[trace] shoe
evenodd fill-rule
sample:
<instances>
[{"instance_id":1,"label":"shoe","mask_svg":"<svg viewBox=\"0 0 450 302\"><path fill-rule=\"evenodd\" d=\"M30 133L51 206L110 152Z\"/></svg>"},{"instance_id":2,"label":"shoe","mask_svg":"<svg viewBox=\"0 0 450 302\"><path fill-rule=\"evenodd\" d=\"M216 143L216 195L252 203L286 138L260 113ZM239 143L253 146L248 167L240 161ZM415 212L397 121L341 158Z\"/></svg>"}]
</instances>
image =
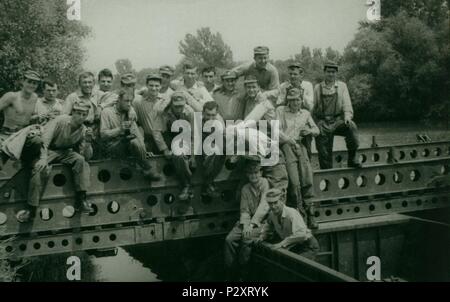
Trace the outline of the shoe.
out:
<instances>
[{"instance_id":1,"label":"shoe","mask_svg":"<svg viewBox=\"0 0 450 302\"><path fill-rule=\"evenodd\" d=\"M179 195L179 197L178 195L179 200L184 201L189 199L191 195L190 188L189 186L185 186L182 190L182 191Z\"/></svg>"},{"instance_id":2,"label":"shoe","mask_svg":"<svg viewBox=\"0 0 450 302\"><path fill-rule=\"evenodd\" d=\"M80 192L76 192L76 199L75 204L74 206L76 211L80 211L83 213L87 213L89 214L95 212L94 207L93 209L92 204L87 201L86 196L86 192L82 191L78 191Z\"/></svg>"},{"instance_id":3,"label":"shoe","mask_svg":"<svg viewBox=\"0 0 450 302\"><path fill-rule=\"evenodd\" d=\"M208 184L206 187L205 194L211 197L212 198L219 198L221 194L218 192L216 186L213 184Z\"/></svg>"},{"instance_id":4,"label":"shoe","mask_svg":"<svg viewBox=\"0 0 450 302\"><path fill-rule=\"evenodd\" d=\"M161 176L159 173L156 173L149 169L149 170L142 171L145 177L146 178L152 181L157 181L161 180L162 177Z\"/></svg>"},{"instance_id":5,"label":"shoe","mask_svg":"<svg viewBox=\"0 0 450 302\"><path fill-rule=\"evenodd\" d=\"M26 223L30 221L31 221L31 212L28 210L21 210L17 213L16 218L20 223Z\"/></svg>"},{"instance_id":6,"label":"shoe","mask_svg":"<svg viewBox=\"0 0 450 302\"><path fill-rule=\"evenodd\" d=\"M83 201L81 204L81 208L78 209L83 213L91 214L91 213L95 212L94 207L93 209L92 204L87 201Z\"/></svg>"}]
</instances>

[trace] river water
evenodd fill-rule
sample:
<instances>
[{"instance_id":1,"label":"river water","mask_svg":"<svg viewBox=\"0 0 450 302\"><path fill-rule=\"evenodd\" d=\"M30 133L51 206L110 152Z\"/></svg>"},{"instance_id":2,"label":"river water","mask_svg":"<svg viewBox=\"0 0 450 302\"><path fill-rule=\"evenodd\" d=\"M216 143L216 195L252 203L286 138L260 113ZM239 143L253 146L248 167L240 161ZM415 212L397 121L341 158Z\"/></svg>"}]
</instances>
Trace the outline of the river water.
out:
<instances>
[{"instance_id":1,"label":"river water","mask_svg":"<svg viewBox=\"0 0 450 302\"><path fill-rule=\"evenodd\" d=\"M123 248L118 248L117 256L98 258L91 256L87 258L95 268L89 279L99 281L135 281L144 282L167 281L216 281L221 279L223 236L204 239L193 239L160 243ZM394 144L412 143L416 142L416 134L427 134L433 141L450 140L450 132L448 124L439 126L432 126L415 123L381 123L360 125L360 135L361 147L370 147L374 136L379 146ZM346 147L343 138L335 138L335 149L342 149Z\"/></svg>"}]
</instances>

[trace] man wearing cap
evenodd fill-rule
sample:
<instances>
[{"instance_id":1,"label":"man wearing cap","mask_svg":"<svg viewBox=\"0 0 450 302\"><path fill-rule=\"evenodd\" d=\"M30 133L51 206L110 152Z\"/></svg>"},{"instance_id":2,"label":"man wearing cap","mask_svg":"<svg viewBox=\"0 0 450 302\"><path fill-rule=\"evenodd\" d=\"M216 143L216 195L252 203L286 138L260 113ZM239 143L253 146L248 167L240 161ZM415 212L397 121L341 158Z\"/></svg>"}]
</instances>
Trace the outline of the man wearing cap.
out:
<instances>
[{"instance_id":1,"label":"man wearing cap","mask_svg":"<svg viewBox=\"0 0 450 302\"><path fill-rule=\"evenodd\" d=\"M16 92L9 92L3 95L0 99L0 112L4 111L4 122L0 132L0 142L15 132L27 126L31 123L31 119L34 112L36 103L38 98L35 92L41 80L40 75L35 71L29 70L24 73L21 90Z\"/></svg>"},{"instance_id":2,"label":"man wearing cap","mask_svg":"<svg viewBox=\"0 0 450 302\"><path fill-rule=\"evenodd\" d=\"M300 62L294 62L288 65L288 71L289 77L288 81L284 82L280 85L280 95L278 99L277 105L286 105L286 99L287 91L292 88L299 88L302 92L302 98L303 100L302 105L302 109L305 109L311 112L313 108L314 102L314 91L312 83L303 79L304 75L304 69Z\"/></svg>"},{"instance_id":3,"label":"man wearing cap","mask_svg":"<svg viewBox=\"0 0 450 302\"><path fill-rule=\"evenodd\" d=\"M307 151L301 140L306 136L317 136L320 132L308 110L301 109L302 103L302 91L297 88L291 88L288 92L286 98L287 106L279 106L276 110L276 116L280 123L280 146L286 160L286 166L289 178L290 192L295 205L306 220L308 218L309 225L315 227L314 216L312 215L308 205L306 205L306 199L312 198L313 172Z\"/></svg>"},{"instance_id":4,"label":"man wearing cap","mask_svg":"<svg viewBox=\"0 0 450 302\"><path fill-rule=\"evenodd\" d=\"M254 48L254 62L241 65L233 69L237 74L239 78L241 76L253 75L257 80L258 84L261 89L265 91L277 89L279 88L279 75L277 70L275 66L268 62L269 56L269 48L265 46L258 46Z\"/></svg>"},{"instance_id":5,"label":"man wearing cap","mask_svg":"<svg viewBox=\"0 0 450 302\"><path fill-rule=\"evenodd\" d=\"M35 159L32 165L32 172L29 184L28 199L28 207L16 215L19 222L26 222L33 218L39 205L42 189L45 185L44 181L47 177L49 172L47 168L49 164L56 163L62 163L67 165L71 168L73 180L75 188L75 209L90 213L94 210L86 198L86 192L90 184L90 168L85 158L92 156L92 149L90 145L90 141L92 136L91 130L84 126L84 121L88 117L91 106L85 102L79 100L73 103L71 115L61 115L51 120L45 125L42 137L43 144L39 157ZM83 151L84 156L79 153Z\"/></svg>"},{"instance_id":6,"label":"man wearing cap","mask_svg":"<svg viewBox=\"0 0 450 302\"><path fill-rule=\"evenodd\" d=\"M284 248L289 249L307 258L314 260L316 255L319 250L319 245L317 241L305 224L303 218L296 209L287 206L281 201L282 193L279 189L271 189L266 192L266 201L269 208L269 214L267 219L267 223L263 226L258 242L267 241L279 241L278 243L272 244L272 248L277 249Z\"/></svg>"},{"instance_id":7,"label":"man wearing cap","mask_svg":"<svg viewBox=\"0 0 450 302\"><path fill-rule=\"evenodd\" d=\"M146 77L146 93L142 96L136 96L133 105L137 115L137 122L143 128L145 142L148 150L157 155L166 146L164 141L160 135L154 133L156 126L158 116L169 103L170 101L162 97L159 92L161 88L162 79L159 74L151 74Z\"/></svg>"},{"instance_id":8,"label":"man wearing cap","mask_svg":"<svg viewBox=\"0 0 450 302\"><path fill-rule=\"evenodd\" d=\"M245 173L249 182L242 187L240 197L240 219L227 236L225 240L225 247L224 251L225 259L225 267L230 275L233 271L236 259L242 270L244 272L250 257L251 251L251 246L254 240L258 238L261 225L269 209L265 199L265 194L269 189L269 185L268 180L262 177L261 171L261 167L258 161L251 160L247 160L245 168Z\"/></svg>"},{"instance_id":9,"label":"man wearing cap","mask_svg":"<svg viewBox=\"0 0 450 302\"><path fill-rule=\"evenodd\" d=\"M208 102L213 100L210 94L204 86L203 84L197 81L197 68L189 63L185 63L183 67L183 80L173 82L175 89L186 92L186 100L188 105L192 107L195 112L201 112L204 103Z\"/></svg>"},{"instance_id":10,"label":"man wearing cap","mask_svg":"<svg viewBox=\"0 0 450 302\"><path fill-rule=\"evenodd\" d=\"M49 79L42 80L43 88L43 97L38 99L36 103L35 108L32 119L35 123L44 124L57 116L62 114L63 108L63 100L56 98L58 92L58 88L57 84L53 81Z\"/></svg>"},{"instance_id":11,"label":"man wearing cap","mask_svg":"<svg viewBox=\"0 0 450 302\"><path fill-rule=\"evenodd\" d=\"M204 68L203 68L201 73L203 85L211 95L212 95L214 91L218 88L218 86L215 82L216 71L214 66L208 66Z\"/></svg>"},{"instance_id":12,"label":"man wearing cap","mask_svg":"<svg viewBox=\"0 0 450 302\"><path fill-rule=\"evenodd\" d=\"M241 120L244 118L245 103L241 101L241 97L237 88L236 87L237 76L235 72L229 70L224 72L221 76L222 86L217 89L213 92L213 98L218 104L218 109L219 113L225 121L230 120L234 121Z\"/></svg>"},{"instance_id":13,"label":"man wearing cap","mask_svg":"<svg viewBox=\"0 0 450 302\"><path fill-rule=\"evenodd\" d=\"M162 79L161 84L160 94L162 98L166 99L169 103L170 97L174 91L170 86L172 76L173 76L174 71L172 67L167 65L166 65L159 67L159 73Z\"/></svg>"},{"instance_id":14,"label":"man wearing cap","mask_svg":"<svg viewBox=\"0 0 450 302\"><path fill-rule=\"evenodd\" d=\"M189 123L192 131L194 128L194 112L192 108L187 105L186 97L186 93L182 91L176 91L171 95L171 100L168 106L157 114L157 118L153 130L154 139L159 149L167 159L172 161L175 169L175 173L181 183L182 187L181 193L179 195L179 199L183 201L193 197L193 192L191 186L192 173L190 168L193 162L194 157L192 156L193 152L185 154L173 154L171 150L173 139L178 136L179 132L171 132L172 124L177 121L185 121ZM190 150L193 151L192 145Z\"/></svg>"},{"instance_id":15,"label":"man wearing cap","mask_svg":"<svg viewBox=\"0 0 450 302\"><path fill-rule=\"evenodd\" d=\"M241 100L239 101L245 104L244 115L245 116L244 121L247 123L257 122L261 120L265 120L269 122L276 119L275 107L271 97L274 94L279 92L275 91L270 91L262 92L255 77L250 75L244 79L245 94ZM280 153L280 157L278 163L273 166L265 166L263 169L263 174L269 181L271 187L276 187L282 190L286 190L288 186L288 175L286 169L284 157L282 153ZM268 123L267 133L263 133L269 136L270 128L270 123Z\"/></svg>"},{"instance_id":16,"label":"man wearing cap","mask_svg":"<svg viewBox=\"0 0 450 302\"><path fill-rule=\"evenodd\" d=\"M353 121L353 109L347 85L343 82L336 79L338 69L338 65L331 61L324 64L325 80L314 87L315 102L313 112L313 116L320 130L320 134L316 139L316 145L318 153L320 166L321 169L329 169L333 167L333 161L332 156L334 137L335 135L344 136L346 142L348 153L348 167L361 168L361 165L356 158L356 152L359 146L359 142L356 124Z\"/></svg>"},{"instance_id":17,"label":"man wearing cap","mask_svg":"<svg viewBox=\"0 0 450 302\"><path fill-rule=\"evenodd\" d=\"M137 80L134 74L132 73L126 73L121 75L120 80L120 89L129 91L129 92L134 94L135 92L135 88ZM102 109L111 106L113 106L117 103L118 99L118 92L117 90L115 91L110 91L104 94L100 100L99 106L101 110Z\"/></svg>"},{"instance_id":18,"label":"man wearing cap","mask_svg":"<svg viewBox=\"0 0 450 302\"><path fill-rule=\"evenodd\" d=\"M145 146L144 139L139 131L136 121L136 113L131 114L129 113L135 111L131 105L135 95L130 91L122 90L119 90L119 99L116 105L105 108L101 113L100 136L104 143L109 155L114 157L123 158L129 155L137 159L143 170L144 175L151 180L156 181L160 180L160 176L152 171L152 168L147 158L147 151Z\"/></svg>"}]
</instances>

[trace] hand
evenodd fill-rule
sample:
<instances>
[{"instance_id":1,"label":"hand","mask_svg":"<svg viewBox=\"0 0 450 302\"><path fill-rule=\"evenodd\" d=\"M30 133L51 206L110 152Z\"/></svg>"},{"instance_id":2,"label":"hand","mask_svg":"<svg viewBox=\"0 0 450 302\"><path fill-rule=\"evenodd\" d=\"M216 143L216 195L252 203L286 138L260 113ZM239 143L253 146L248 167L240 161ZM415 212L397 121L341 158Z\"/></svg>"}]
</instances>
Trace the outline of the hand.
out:
<instances>
[{"instance_id":1,"label":"hand","mask_svg":"<svg viewBox=\"0 0 450 302\"><path fill-rule=\"evenodd\" d=\"M93 140L93 136L94 134L92 128L88 127L86 130L85 136L87 141L89 142Z\"/></svg>"},{"instance_id":2,"label":"hand","mask_svg":"<svg viewBox=\"0 0 450 302\"><path fill-rule=\"evenodd\" d=\"M300 135L303 136L307 136L311 134L311 131L308 129L303 129L300 131Z\"/></svg>"},{"instance_id":3,"label":"hand","mask_svg":"<svg viewBox=\"0 0 450 302\"><path fill-rule=\"evenodd\" d=\"M244 225L243 230L243 237L247 239L251 237L252 231L252 226L251 224L249 225Z\"/></svg>"},{"instance_id":4,"label":"hand","mask_svg":"<svg viewBox=\"0 0 450 302\"><path fill-rule=\"evenodd\" d=\"M292 138L288 140L287 143L292 146L295 147L297 144L297 142L293 139Z\"/></svg>"},{"instance_id":5,"label":"hand","mask_svg":"<svg viewBox=\"0 0 450 302\"><path fill-rule=\"evenodd\" d=\"M172 156L172 152L170 150L166 149L163 153L166 158L166 159L170 159Z\"/></svg>"},{"instance_id":6,"label":"hand","mask_svg":"<svg viewBox=\"0 0 450 302\"><path fill-rule=\"evenodd\" d=\"M43 171L46 167L47 165L47 161L45 159L41 159L37 161L34 167L35 171L39 173Z\"/></svg>"},{"instance_id":7,"label":"hand","mask_svg":"<svg viewBox=\"0 0 450 302\"><path fill-rule=\"evenodd\" d=\"M344 120L345 124L348 125L349 125L352 119L350 117L346 116L345 115Z\"/></svg>"}]
</instances>

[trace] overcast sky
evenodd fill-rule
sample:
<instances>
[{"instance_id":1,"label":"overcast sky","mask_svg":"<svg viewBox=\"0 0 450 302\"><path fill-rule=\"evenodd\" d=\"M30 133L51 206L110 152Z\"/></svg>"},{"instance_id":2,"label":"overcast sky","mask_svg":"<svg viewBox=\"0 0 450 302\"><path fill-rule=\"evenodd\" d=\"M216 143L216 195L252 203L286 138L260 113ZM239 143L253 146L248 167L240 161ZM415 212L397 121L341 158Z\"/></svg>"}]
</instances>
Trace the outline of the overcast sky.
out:
<instances>
[{"instance_id":1,"label":"overcast sky","mask_svg":"<svg viewBox=\"0 0 450 302\"><path fill-rule=\"evenodd\" d=\"M115 72L114 63L119 58L130 58L134 68L138 70L144 67L156 67L166 64L175 65L181 58L178 49L179 42L188 33L195 33L199 27L210 27L213 32L220 32L225 42L232 48L234 61L252 60L252 47L259 45L268 45L272 59L286 59L300 51L302 46L325 48L329 46L341 51L353 37L358 27L358 21L365 18L367 8L365 0L188 0L81 0L81 20L92 28L92 37L85 41L87 56L85 68L96 72L105 67L112 68Z\"/></svg>"}]
</instances>

